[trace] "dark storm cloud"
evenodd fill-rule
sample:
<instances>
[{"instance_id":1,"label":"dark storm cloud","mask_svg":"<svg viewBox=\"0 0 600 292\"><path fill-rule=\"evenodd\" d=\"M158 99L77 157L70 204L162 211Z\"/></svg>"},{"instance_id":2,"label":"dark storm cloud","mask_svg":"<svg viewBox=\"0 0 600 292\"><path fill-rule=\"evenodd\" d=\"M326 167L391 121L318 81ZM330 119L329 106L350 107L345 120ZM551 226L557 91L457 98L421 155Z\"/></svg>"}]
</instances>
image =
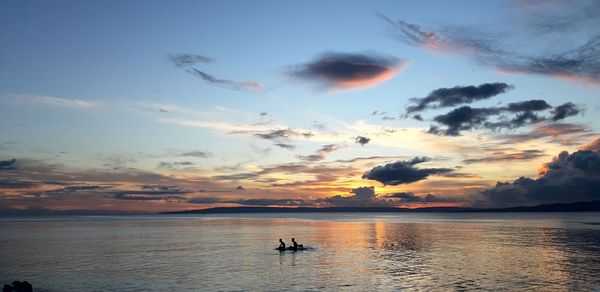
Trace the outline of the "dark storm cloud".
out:
<instances>
[{"instance_id":1,"label":"dark storm cloud","mask_svg":"<svg viewBox=\"0 0 600 292\"><path fill-rule=\"evenodd\" d=\"M362 136L359 136L355 137L355 142L359 144L361 144L361 146L363 146L368 143L369 143L371 139L367 137Z\"/></svg>"},{"instance_id":2,"label":"dark storm cloud","mask_svg":"<svg viewBox=\"0 0 600 292\"><path fill-rule=\"evenodd\" d=\"M544 151L531 149L533 150L525 150L517 152L508 153L502 152L497 152L493 153L486 157L472 158L466 159L462 161L467 164L480 163L496 163L501 162L520 161L524 161L536 159L545 156Z\"/></svg>"},{"instance_id":3,"label":"dark storm cloud","mask_svg":"<svg viewBox=\"0 0 600 292\"><path fill-rule=\"evenodd\" d=\"M425 168L421 169L414 166L416 165L430 160L425 157L417 157L408 161L399 161L381 166L377 166L372 169L363 175L362 178L365 179L375 180L385 185L392 185L407 184L425 179L430 175L443 174L453 172L453 169L443 168Z\"/></svg>"},{"instance_id":4,"label":"dark storm cloud","mask_svg":"<svg viewBox=\"0 0 600 292\"><path fill-rule=\"evenodd\" d=\"M374 85L392 77L401 65L406 62L390 57L385 57L373 54L327 53L313 61L293 68L290 73L292 76L306 80L320 82L328 88L353 88Z\"/></svg>"},{"instance_id":5,"label":"dark storm cloud","mask_svg":"<svg viewBox=\"0 0 600 292\"><path fill-rule=\"evenodd\" d=\"M541 116L539 113L553 108L545 100L529 100L527 101L511 103L503 107L473 108L469 106L463 106L455 109L445 114L434 117L434 121L446 127L442 130L438 125L434 125L429 129L429 133L441 135L454 136L459 136L461 131L465 131L482 128L490 130L513 129L528 125L550 120L560 120L577 114L582 111L571 103L567 103L557 107L551 111L552 117ZM491 120L494 116L496 120Z\"/></svg>"},{"instance_id":6,"label":"dark storm cloud","mask_svg":"<svg viewBox=\"0 0 600 292\"><path fill-rule=\"evenodd\" d=\"M17 160L13 158L14 159L6 160L0 160L0 170L12 170L16 169L17 165Z\"/></svg>"},{"instance_id":7,"label":"dark storm cloud","mask_svg":"<svg viewBox=\"0 0 600 292\"><path fill-rule=\"evenodd\" d=\"M168 55L169 60L176 66L184 70L188 73L201 79L213 85L240 91L247 90L260 89L261 84L254 82L243 82L232 80L218 78L204 71L199 70L193 66L200 63L210 63L215 61L215 60L204 56L192 54L176 54L174 55Z\"/></svg>"},{"instance_id":8,"label":"dark storm cloud","mask_svg":"<svg viewBox=\"0 0 600 292\"><path fill-rule=\"evenodd\" d=\"M581 108L570 102L568 102L564 104L556 107L552 112L553 115L552 118L553 121L557 121L563 119L567 117L578 115L581 111Z\"/></svg>"},{"instance_id":9,"label":"dark storm cloud","mask_svg":"<svg viewBox=\"0 0 600 292\"><path fill-rule=\"evenodd\" d=\"M496 186L481 193L486 201L481 203L500 206L523 205L532 205L546 203L563 203L581 201L596 200L600 199L600 149L591 147L586 150L580 150L570 154L566 150L562 152L550 162L543 165L539 178L535 179L522 177L510 182L498 182Z\"/></svg>"},{"instance_id":10,"label":"dark storm cloud","mask_svg":"<svg viewBox=\"0 0 600 292\"><path fill-rule=\"evenodd\" d=\"M514 86L504 83L497 82L499 83L486 83L476 86L456 86L452 88L439 88L429 93L426 97L420 98L412 98L411 101L416 105L409 106L405 112L409 114L422 111L428 108L438 108L451 107L463 104L469 104L475 101L487 99L500 94L504 93L509 90L514 88Z\"/></svg>"},{"instance_id":11,"label":"dark storm cloud","mask_svg":"<svg viewBox=\"0 0 600 292\"><path fill-rule=\"evenodd\" d=\"M337 151L344 148L346 146L334 144L328 144L323 146L318 150L317 150L315 154L304 156L298 156L298 158L305 161L312 162L320 161L325 159L327 155L335 151Z\"/></svg>"},{"instance_id":12,"label":"dark storm cloud","mask_svg":"<svg viewBox=\"0 0 600 292\"><path fill-rule=\"evenodd\" d=\"M503 111L499 108L472 108L469 106L465 106L458 108L451 111L446 114L439 115L434 118L434 121L447 127L443 130L436 126L431 127L428 132L434 134L440 134L450 136L459 136L461 131L470 130L479 127L485 123L490 116L497 115Z\"/></svg>"},{"instance_id":13,"label":"dark storm cloud","mask_svg":"<svg viewBox=\"0 0 600 292\"><path fill-rule=\"evenodd\" d=\"M174 55L169 55L167 56L170 61L175 65L179 67L184 67L191 66L198 63L207 63L214 62L214 59L207 57L199 55L191 54L172 54Z\"/></svg>"},{"instance_id":14,"label":"dark storm cloud","mask_svg":"<svg viewBox=\"0 0 600 292\"><path fill-rule=\"evenodd\" d=\"M535 26L530 23L522 27L515 27L518 32L502 35L491 32L481 31L468 27L453 28L448 25L437 31L424 29L423 27L403 21L394 21L384 16L379 15L388 25L392 36L407 45L467 55L483 65L491 66L504 71L543 75L553 77L596 83L600 82L600 32L597 25L599 18L596 13L592 13L590 18L590 12L600 10L600 5L595 1L575 1L559 11L575 11L569 16L538 13L534 17L544 28L543 32L539 30L533 35L537 38L531 42L547 43L547 51L532 53L526 45L516 50L509 44L512 39L526 34L529 29ZM557 31L553 28L565 29L564 22L581 28L571 32L563 30L560 36L572 43L572 39L580 38L579 31L586 31L589 38L582 43L560 51L550 51L558 47L550 43L554 39L546 37Z\"/></svg>"},{"instance_id":15,"label":"dark storm cloud","mask_svg":"<svg viewBox=\"0 0 600 292\"><path fill-rule=\"evenodd\" d=\"M552 108L551 107L546 101L542 100L530 100L526 101L513 103L509 103L505 110L507 110L511 112L523 112L540 111L544 110Z\"/></svg>"}]
</instances>

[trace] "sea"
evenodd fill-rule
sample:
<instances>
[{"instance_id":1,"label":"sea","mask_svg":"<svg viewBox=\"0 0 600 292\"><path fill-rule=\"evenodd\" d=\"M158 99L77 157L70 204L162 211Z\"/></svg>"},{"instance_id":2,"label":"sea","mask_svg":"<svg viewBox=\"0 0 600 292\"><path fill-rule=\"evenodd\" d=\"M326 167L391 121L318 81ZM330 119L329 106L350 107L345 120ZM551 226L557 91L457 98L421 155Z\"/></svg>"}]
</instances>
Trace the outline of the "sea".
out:
<instances>
[{"instance_id":1,"label":"sea","mask_svg":"<svg viewBox=\"0 0 600 292\"><path fill-rule=\"evenodd\" d=\"M577 213L331 213L110 216L72 216L0 217L0 285L17 280L30 282L36 291L399 291L462 291L473 290L600 291L600 212L581 212ZM289 245L293 236L306 250L280 252L276 249L279 237Z\"/></svg>"}]
</instances>

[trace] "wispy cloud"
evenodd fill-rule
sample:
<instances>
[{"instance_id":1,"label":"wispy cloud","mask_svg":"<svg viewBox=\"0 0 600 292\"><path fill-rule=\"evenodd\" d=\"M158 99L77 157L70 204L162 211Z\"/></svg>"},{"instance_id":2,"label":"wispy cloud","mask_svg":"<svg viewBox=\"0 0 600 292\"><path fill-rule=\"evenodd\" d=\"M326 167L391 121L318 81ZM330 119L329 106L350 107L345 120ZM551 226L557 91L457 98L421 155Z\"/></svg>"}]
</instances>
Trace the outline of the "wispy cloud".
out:
<instances>
[{"instance_id":1,"label":"wispy cloud","mask_svg":"<svg viewBox=\"0 0 600 292\"><path fill-rule=\"evenodd\" d=\"M14 99L20 101L24 101L48 105L52 106L61 107L83 109L87 109L102 106L103 103L78 99L71 99L59 97L39 95L14 94L9 96Z\"/></svg>"},{"instance_id":2,"label":"wispy cloud","mask_svg":"<svg viewBox=\"0 0 600 292\"><path fill-rule=\"evenodd\" d=\"M507 153L500 151L492 153L485 157L471 158L462 161L467 164L480 163L494 163L507 162L526 161L536 159L545 156L545 152L541 150L530 149L517 152L511 152Z\"/></svg>"},{"instance_id":3,"label":"wispy cloud","mask_svg":"<svg viewBox=\"0 0 600 292\"><path fill-rule=\"evenodd\" d=\"M318 150L317 150L315 154L304 156L298 156L299 159L310 162L314 162L324 160L328 154L339 150L345 148L345 146L343 145L332 144L328 144L323 146Z\"/></svg>"},{"instance_id":4,"label":"wispy cloud","mask_svg":"<svg viewBox=\"0 0 600 292\"><path fill-rule=\"evenodd\" d=\"M240 91L247 90L254 90L259 89L262 87L260 83L252 81L237 81L228 79L218 78L204 71L198 69L192 66L201 63L211 63L216 61L211 58L200 55L192 54L176 54L174 55L167 55L168 59L176 66L184 70L188 73L201 79L210 84L221 87Z\"/></svg>"},{"instance_id":5,"label":"wispy cloud","mask_svg":"<svg viewBox=\"0 0 600 292\"><path fill-rule=\"evenodd\" d=\"M516 50L507 44L511 41L507 37L501 38L497 33L479 30L469 27L437 29L426 29L418 25L409 23L402 20L394 21L384 15L378 15L386 22L393 37L410 46L426 48L431 50L461 54L472 58L480 64L493 67L503 71L542 75L576 81L591 84L600 84L600 32L594 22L589 22L584 26L589 32L589 38L582 43L576 44L567 49L560 51L545 51L533 54L529 47L523 46L521 50ZM544 29L537 31L537 42L548 42L547 48L556 48L552 44L553 38L542 38L548 34L558 32L557 28L564 28L563 23L569 23L575 26L593 19L597 22L600 18L596 13L588 13L599 9L597 2L591 1L579 1L561 10L573 12L569 15L563 15L559 16L549 12L541 10L531 18ZM529 23L523 26L515 28L515 32L506 35L511 36L522 35L532 27L537 27ZM560 33L566 38L570 35L568 30L564 30Z\"/></svg>"},{"instance_id":6,"label":"wispy cloud","mask_svg":"<svg viewBox=\"0 0 600 292\"><path fill-rule=\"evenodd\" d=\"M198 63L210 63L216 61L213 59L205 56L194 54L173 54L167 56L170 61L175 65L179 67L186 67L194 65Z\"/></svg>"}]
</instances>

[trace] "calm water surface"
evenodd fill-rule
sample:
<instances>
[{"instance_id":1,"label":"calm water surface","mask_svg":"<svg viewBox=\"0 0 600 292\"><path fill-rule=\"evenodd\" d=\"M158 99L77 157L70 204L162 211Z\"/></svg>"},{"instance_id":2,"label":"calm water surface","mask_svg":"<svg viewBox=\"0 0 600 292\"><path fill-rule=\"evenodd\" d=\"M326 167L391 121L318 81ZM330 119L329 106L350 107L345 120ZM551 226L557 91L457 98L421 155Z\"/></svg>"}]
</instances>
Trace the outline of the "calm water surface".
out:
<instances>
[{"instance_id":1,"label":"calm water surface","mask_svg":"<svg viewBox=\"0 0 600 292\"><path fill-rule=\"evenodd\" d=\"M421 290L557 290L600 291L600 213L488 213L466 214L307 214L278 214L215 216L92 216L0 218L0 281L27 280L41 291L257 291L282 291L346 290L350 291ZM275 249L279 237L289 243L292 236L312 250L279 253Z\"/></svg>"}]
</instances>

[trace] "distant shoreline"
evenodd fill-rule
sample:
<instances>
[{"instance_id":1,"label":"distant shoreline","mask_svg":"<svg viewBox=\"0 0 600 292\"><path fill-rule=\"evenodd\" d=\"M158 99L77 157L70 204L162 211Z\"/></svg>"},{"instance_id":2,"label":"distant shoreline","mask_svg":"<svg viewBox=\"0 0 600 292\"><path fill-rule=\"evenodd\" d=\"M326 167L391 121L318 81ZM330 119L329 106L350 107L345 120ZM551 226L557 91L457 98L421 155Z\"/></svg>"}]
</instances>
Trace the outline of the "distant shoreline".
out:
<instances>
[{"instance_id":1,"label":"distant shoreline","mask_svg":"<svg viewBox=\"0 0 600 292\"><path fill-rule=\"evenodd\" d=\"M561 203L532 206L523 206L503 208L482 208L460 207L436 207L414 208L374 207L329 207L323 208L303 207L221 207L181 211L161 212L117 212L90 210L67 210L63 211L41 210L28 210L0 209L0 218L4 217L25 216L145 216L189 214L219 214L284 213L288 214L299 213L486 213L531 212L600 212L600 200L595 201L568 203Z\"/></svg>"},{"instance_id":2,"label":"distant shoreline","mask_svg":"<svg viewBox=\"0 0 600 292\"><path fill-rule=\"evenodd\" d=\"M158 214L228 214L251 213L441 213L445 212L464 213L489 212L595 212L600 211L600 201L593 201L591 202L584 202L548 204L535 206L525 206L502 208L480 208L458 207L436 207L414 208L374 207L331 207L325 208L303 207L293 207L289 208L275 207L220 207L204 209L180 211L164 212Z\"/></svg>"}]
</instances>

